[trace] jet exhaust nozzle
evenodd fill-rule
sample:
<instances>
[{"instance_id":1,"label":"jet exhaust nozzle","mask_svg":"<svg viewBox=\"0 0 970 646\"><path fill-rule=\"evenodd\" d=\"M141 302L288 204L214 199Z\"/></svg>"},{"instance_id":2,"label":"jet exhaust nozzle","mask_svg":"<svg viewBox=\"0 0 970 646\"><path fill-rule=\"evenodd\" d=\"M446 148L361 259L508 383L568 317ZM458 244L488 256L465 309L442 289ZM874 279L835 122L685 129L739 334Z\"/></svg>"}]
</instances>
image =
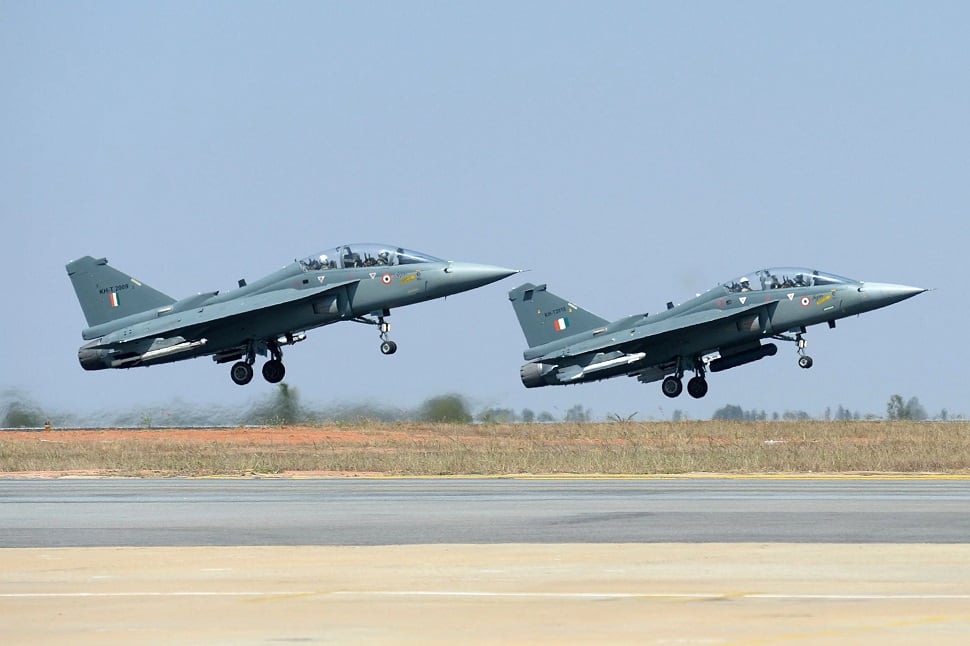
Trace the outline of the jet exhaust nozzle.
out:
<instances>
[{"instance_id":1,"label":"jet exhaust nozzle","mask_svg":"<svg viewBox=\"0 0 970 646\"><path fill-rule=\"evenodd\" d=\"M759 347L716 359L710 363L709 368L710 372L718 372L759 360L765 357L775 355L777 351L777 347L773 342Z\"/></svg>"},{"instance_id":2,"label":"jet exhaust nozzle","mask_svg":"<svg viewBox=\"0 0 970 646\"><path fill-rule=\"evenodd\" d=\"M89 371L105 369L111 367L111 354L107 349L86 346L82 346L78 351L78 359L82 368Z\"/></svg>"},{"instance_id":3,"label":"jet exhaust nozzle","mask_svg":"<svg viewBox=\"0 0 970 646\"><path fill-rule=\"evenodd\" d=\"M527 388L534 388L549 385L545 377L553 367L540 363L526 363L520 367L520 375L523 385Z\"/></svg>"}]
</instances>

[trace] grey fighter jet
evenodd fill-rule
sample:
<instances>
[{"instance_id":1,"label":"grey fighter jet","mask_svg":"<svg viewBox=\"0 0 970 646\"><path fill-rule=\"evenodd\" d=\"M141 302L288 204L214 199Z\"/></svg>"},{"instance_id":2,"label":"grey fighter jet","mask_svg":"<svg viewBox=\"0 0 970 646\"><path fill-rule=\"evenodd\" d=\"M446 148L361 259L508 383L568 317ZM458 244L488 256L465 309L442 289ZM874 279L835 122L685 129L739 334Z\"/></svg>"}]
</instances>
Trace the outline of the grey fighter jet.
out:
<instances>
[{"instance_id":1,"label":"grey fighter jet","mask_svg":"<svg viewBox=\"0 0 970 646\"><path fill-rule=\"evenodd\" d=\"M677 306L668 302L666 310L654 315L640 314L609 322L547 291L545 285L525 284L508 292L529 347L519 374L526 388L580 383L624 375L636 377L644 383L662 380L662 393L675 398L683 391L683 374L693 372L686 389L692 397L701 398L709 391L705 373L724 371L777 353L776 343L761 343L764 338L796 343L799 367L811 368L813 361L805 352L807 326L823 323L834 329L836 320L887 306L927 291L921 288L859 281L808 269L780 268L759 270L720 285Z\"/></svg>"},{"instance_id":2,"label":"grey fighter jet","mask_svg":"<svg viewBox=\"0 0 970 646\"><path fill-rule=\"evenodd\" d=\"M84 257L67 264L67 269L89 327L81 335L90 342L79 348L79 362L85 370L147 366L209 355L218 363L235 362L230 371L233 382L242 385L251 382L256 355L269 356L262 368L263 377L272 384L283 380L282 347L305 340L307 330L341 321L353 321L378 326L383 354L393 354L398 347L389 337L390 324L386 321L391 309L467 291L499 280L518 272L495 266L447 261L399 247L373 244L350 244L297 260L252 283L240 280L238 289L200 293L178 301L114 268L103 258Z\"/></svg>"}]
</instances>

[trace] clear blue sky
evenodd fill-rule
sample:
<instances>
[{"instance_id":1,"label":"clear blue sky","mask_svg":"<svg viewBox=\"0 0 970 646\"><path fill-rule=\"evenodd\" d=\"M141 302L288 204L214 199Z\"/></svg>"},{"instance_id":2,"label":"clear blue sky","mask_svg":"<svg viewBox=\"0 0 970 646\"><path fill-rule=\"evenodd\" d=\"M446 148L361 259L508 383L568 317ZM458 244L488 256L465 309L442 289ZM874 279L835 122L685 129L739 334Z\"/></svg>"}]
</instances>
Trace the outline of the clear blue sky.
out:
<instances>
[{"instance_id":1,"label":"clear blue sky","mask_svg":"<svg viewBox=\"0 0 970 646\"><path fill-rule=\"evenodd\" d=\"M833 2L829 3L309 2L1 2L0 10L0 200L2 267L9 284L0 319L6 349L0 389L19 388L47 406L86 411L134 408L177 400L242 407L274 388L258 379L245 389L230 383L227 368L202 359L146 369L84 373L76 361L83 319L64 269L66 261L91 253L176 297L236 286L317 250L352 241L390 242L443 257L530 269L530 273L461 295L396 311L392 318L399 354L382 357L374 329L347 323L319 329L286 353L287 379L306 399L326 406L348 401L413 406L429 396L455 391L476 405L547 410L559 416L576 403L606 414L668 417L675 408L701 419L727 403L771 411L802 410L821 416L827 406L882 414L891 393L917 397L929 411L970 412L966 397L967 245L970 196L970 5L963 3ZM623 378L583 386L526 390L517 377L525 345L505 293L523 279L542 284L607 318L662 308L758 266L802 265L862 279L937 288L893 307L809 331L813 370L798 369L793 345L783 344L777 357L712 376L708 398L667 400L658 387Z\"/></svg>"}]
</instances>

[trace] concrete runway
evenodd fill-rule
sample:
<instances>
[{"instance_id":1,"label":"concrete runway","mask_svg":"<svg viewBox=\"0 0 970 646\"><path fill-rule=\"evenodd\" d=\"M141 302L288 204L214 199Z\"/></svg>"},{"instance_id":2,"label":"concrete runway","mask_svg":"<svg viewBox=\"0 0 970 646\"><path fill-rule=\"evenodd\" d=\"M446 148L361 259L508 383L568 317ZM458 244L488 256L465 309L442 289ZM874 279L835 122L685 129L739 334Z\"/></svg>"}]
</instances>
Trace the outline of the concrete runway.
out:
<instances>
[{"instance_id":1,"label":"concrete runway","mask_svg":"<svg viewBox=\"0 0 970 646\"><path fill-rule=\"evenodd\" d=\"M970 484L964 480L900 479L798 480L782 479L612 480L112 480L0 481L0 556L0 644L79 644L456 643L797 643L964 644L970 636Z\"/></svg>"},{"instance_id":2,"label":"concrete runway","mask_svg":"<svg viewBox=\"0 0 970 646\"><path fill-rule=\"evenodd\" d=\"M566 480L461 479L365 480L104 480L0 481L0 547L323 545L366 545L528 543L778 542L807 543L964 543L970 535L970 480L874 479L823 480L761 479L658 480L654 479Z\"/></svg>"}]
</instances>

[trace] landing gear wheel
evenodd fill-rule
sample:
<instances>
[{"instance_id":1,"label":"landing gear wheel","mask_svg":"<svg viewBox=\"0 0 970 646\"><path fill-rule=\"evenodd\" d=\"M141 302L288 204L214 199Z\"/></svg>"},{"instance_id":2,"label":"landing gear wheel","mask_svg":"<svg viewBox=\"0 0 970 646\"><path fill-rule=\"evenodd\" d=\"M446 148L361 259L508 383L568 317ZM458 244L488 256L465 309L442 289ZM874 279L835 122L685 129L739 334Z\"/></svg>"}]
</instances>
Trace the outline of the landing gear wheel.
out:
<instances>
[{"instance_id":1,"label":"landing gear wheel","mask_svg":"<svg viewBox=\"0 0 970 646\"><path fill-rule=\"evenodd\" d=\"M252 366L248 363L243 361L239 361L232 366L230 373L232 381L238 385L246 385L252 380L254 372Z\"/></svg>"},{"instance_id":2,"label":"landing gear wheel","mask_svg":"<svg viewBox=\"0 0 970 646\"><path fill-rule=\"evenodd\" d=\"M381 352L386 355L390 355L395 353L397 349L397 344L393 341L386 340L382 342L380 346Z\"/></svg>"},{"instance_id":3,"label":"landing gear wheel","mask_svg":"<svg viewBox=\"0 0 970 646\"><path fill-rule=\"evenodd\" d=\"M274 359L270 359L262 366L262 374L265 380L270 383L279 383L284 378L285 372L285 366L280 360Z\"/></svg>"},{"instance_id":4,"label":"landing gear wheel","mask_svg":"<svg viewBox=\"0 0 970 646\"><path fill-rule=\"evenodd\" d=\"M674 398L680 395L683 389L683 384L681 379L676 376L667 376L662 383L662 393L668 397Z\"/></svg>"},{"instance_id":5,"label":"landing gear wheel","mask_svg":"<svg viewBox=\"0 0 970 646\"><path fill-rule=\"evenodd\" d=\"M706 395L708 391L708 385L705 378L700 376L695 376L688 381L687 390L690 396L696 399L700 399Z\"/></svg>"},{"instance_id":6,"label":"landing gear wheel","mask_svg":"<svg viewBox=\"0 0 970 646\"><path fill-rule=\"evenodd\" d=\"M813 362L812 357L805 355L799 357L798 362L798 366L804 369L808 369L813 366Z\"/></svg>"}]
</instances>

